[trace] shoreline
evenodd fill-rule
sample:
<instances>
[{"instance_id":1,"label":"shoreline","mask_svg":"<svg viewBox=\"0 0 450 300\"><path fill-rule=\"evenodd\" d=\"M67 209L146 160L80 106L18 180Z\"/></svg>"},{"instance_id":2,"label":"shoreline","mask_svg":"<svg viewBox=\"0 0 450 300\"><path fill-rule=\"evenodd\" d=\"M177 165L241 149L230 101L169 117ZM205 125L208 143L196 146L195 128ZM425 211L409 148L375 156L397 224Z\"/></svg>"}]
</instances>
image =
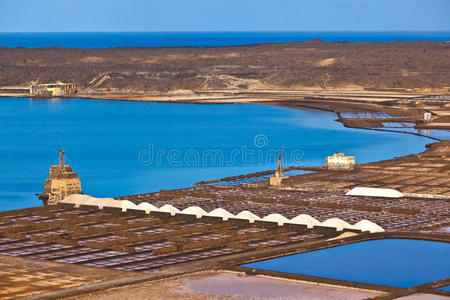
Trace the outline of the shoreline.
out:
<instances>
[{"instance_id":1,"label":"shoreline","mask_svg":"<svg viewBox=\"0 0 450 300\"><path fill-rule=\"evenodd\" d=\"M196 104L254 104L269 105L296 109L307 108L336 113L338 117L336 121L340 122L344 127L416 135L438 141L444 140L420 133L423 129L425 133L429 130L450 130L450 94L426 93L407 93L379 91L355 90L329 90L312 89L308 90L272 90L250 91L237 90L201 91L191 91L191 93L177 94L163 94L159 95L138 93L87 93L81 92L66 96L42 98L32 96L25 94L15 94L9 95L0 92L0 97L40 99L48 100L69 99L73 98L109 101L121 101L167 103ZM384 123L399 123L401 127L405 121L415 124L414 128L419 132L413 132L394 130L384 127ZM438 108L433 103L416 107L401 103L407 101L412 102L416 99L421 102L428 98L432 102L437 97L443 97L445 103ZM343 113L359 115L357 114L362 113L387 114L388 118L349 118L341 117ZM422 114L427 111L436 116L434 122L424 122Z\"/></svg>"},{"instance_id":2,"label":"shoreline","mask_svg":"<svg viewBox=\"0 0 450 300\"><path fill-rule=\"evenodd\" d=\"M79 94L84 98L98 100L129 101L171 103L200 104L255 104L270 105L291 108L309 108L336 113L339 121L345 127L369 130L374 130L416 135L428 138L437 141L441 141L442 139L437 138L418 133L385 129L383 125L378 122L372 126L364 126L365 119L353 121L350 125L346 118L342 118L340 114L344 112L350 113L367 112L387 113L393 117L386 122L392 123L397 122L396 115L399 114L396 110L400 110L400 114L406 116L410 121L415 123L417 129L421 129L450 130L450 123L436 123L424 124L419 115L421 111L427 111L427 107L400 107L395 104L404 99L413 99L417 98L443 96L440 94L411 93L377 92L370 92L362 90L339 91L339 90L322 91L318 90L288 91L264 91L254 91L250 92L242 91L223 91L211 92L207 95L217 95L216 97L208 98L199 95L198 97L182 98L173 95L153 96L153 99L145 96L135 95L131 95L127 97L106 95L102 97ZM449 107L439 112L445 116L450 115L450 98L448 99ZM385 104L388 102L395 102L392 104ZM430 111L434 107L429 107Z\"/></svg>"}]
</instances>

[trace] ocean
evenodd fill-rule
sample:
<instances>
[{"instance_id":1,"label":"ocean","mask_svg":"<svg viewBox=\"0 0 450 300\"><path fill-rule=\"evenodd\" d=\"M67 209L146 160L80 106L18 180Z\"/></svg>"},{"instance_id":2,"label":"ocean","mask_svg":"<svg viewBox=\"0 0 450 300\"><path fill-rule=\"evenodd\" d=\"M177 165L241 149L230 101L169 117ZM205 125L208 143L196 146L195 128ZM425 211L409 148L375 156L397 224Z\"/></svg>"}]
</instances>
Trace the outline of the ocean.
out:
<instances>
[{"instance_id":1,"label":"ocean","mask_svg":"<svg viewBox=\"0 0 450 300\"><path fill-rule=\"evenodd\" d=\"M61 33L0 33L0 47L24 47L28 48L49 47L84 48L88 49L122 47L200 47L233 46L266 43L275 43L309 41L316 38L329 42L345 41L354 43L359 42L382 42L405 41L450 41L450 31L394 32L345 32L341 31L331 32L307 32L123 32Z\"/></svg>"}]
</instances>

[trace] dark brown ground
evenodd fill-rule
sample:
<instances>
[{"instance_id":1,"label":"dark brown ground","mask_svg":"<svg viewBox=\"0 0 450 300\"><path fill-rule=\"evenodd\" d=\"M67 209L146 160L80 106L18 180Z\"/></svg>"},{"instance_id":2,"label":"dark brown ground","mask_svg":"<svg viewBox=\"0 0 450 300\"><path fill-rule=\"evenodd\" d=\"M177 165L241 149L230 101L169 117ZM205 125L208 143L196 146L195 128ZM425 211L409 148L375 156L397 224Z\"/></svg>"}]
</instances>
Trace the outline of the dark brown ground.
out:
<instances>
[{"instance_id":1,"label":"dark brown ground","mask_svg":"<svg viewBox=\"0 0 450 300\"><path fill-rule=\"evenodd\" d=\"M349 87L411 89L416 88L448 91L450 75L450 44L446 42L411 42L369 43L323 42L319 40L306 42L211 48L137 48L83 49L47 48L30 49L18 48L0 48L0 86L24 86L37 79L41 82L52 82L58 80L75 83L79 87L140 91L162 93L178 90L244 89L260 89L271 88L294 89L322 86L328 72L329 78L328 86L338 88ZM104 81L99 81L105 76Z\"/></svg>"},{"instance_id":2,"label":"dark brown ground","mask_svg":"<svg viewBox=\"0 0 450 300\"><path fill-rule=\"evenodd\" d=\"M91 284L114 279L134 276L138 273L101 269L95 269L82 266L72 265L69 268L67 265L54 262L17 257L0 255L0 276L2 279L0 282L0 299L9 299L39 294L45 292L55 292L70 288Z\"/></svg>"}]
</instances>

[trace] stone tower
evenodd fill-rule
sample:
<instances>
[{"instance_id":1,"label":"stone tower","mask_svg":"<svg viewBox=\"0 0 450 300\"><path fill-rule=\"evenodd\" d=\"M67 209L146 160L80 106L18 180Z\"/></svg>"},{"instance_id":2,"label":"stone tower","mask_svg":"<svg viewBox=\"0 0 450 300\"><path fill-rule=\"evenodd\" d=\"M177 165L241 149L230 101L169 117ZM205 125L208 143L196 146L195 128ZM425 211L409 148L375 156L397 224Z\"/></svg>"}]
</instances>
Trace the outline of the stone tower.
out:
<instances>
[{"instance_id":1,"label":"stone tower","mask_svg":"<svg viewBox=\"0 0 450 300\"><path fill-rule=\"evenodd\" d=\"M51 166L50 169L50 177L46 179L43 191L39 196L39 199L43 201L44 205L51 204L55 204L61 201L66 197L71 194L82 194L81 183L76 173L72 171L72 167L65 164L64 150L59 150L60 154L59 159L59 165Z\"/></svg>"}]
</instances>

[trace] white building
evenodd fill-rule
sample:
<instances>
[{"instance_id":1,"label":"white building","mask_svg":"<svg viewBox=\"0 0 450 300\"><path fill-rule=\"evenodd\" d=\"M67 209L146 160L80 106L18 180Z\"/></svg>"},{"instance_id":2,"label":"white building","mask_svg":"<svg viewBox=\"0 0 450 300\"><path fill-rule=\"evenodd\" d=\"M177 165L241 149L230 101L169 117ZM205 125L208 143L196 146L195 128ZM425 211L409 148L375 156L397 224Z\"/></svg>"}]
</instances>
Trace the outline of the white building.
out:
<instances>
[{"instance_id":1,"label":"white building","mask_svg":"<svg viewBox=\"0 0 450 300\"><path fill-rule=\"evenodd\" d=\"M345 156L344 153L336 153L332 155L334 156L328 156L326 159L326 165L328 169L339 170L350 170L354 168L355 162L355 157L353 156Z\"/></svg>"}]
</instances>

